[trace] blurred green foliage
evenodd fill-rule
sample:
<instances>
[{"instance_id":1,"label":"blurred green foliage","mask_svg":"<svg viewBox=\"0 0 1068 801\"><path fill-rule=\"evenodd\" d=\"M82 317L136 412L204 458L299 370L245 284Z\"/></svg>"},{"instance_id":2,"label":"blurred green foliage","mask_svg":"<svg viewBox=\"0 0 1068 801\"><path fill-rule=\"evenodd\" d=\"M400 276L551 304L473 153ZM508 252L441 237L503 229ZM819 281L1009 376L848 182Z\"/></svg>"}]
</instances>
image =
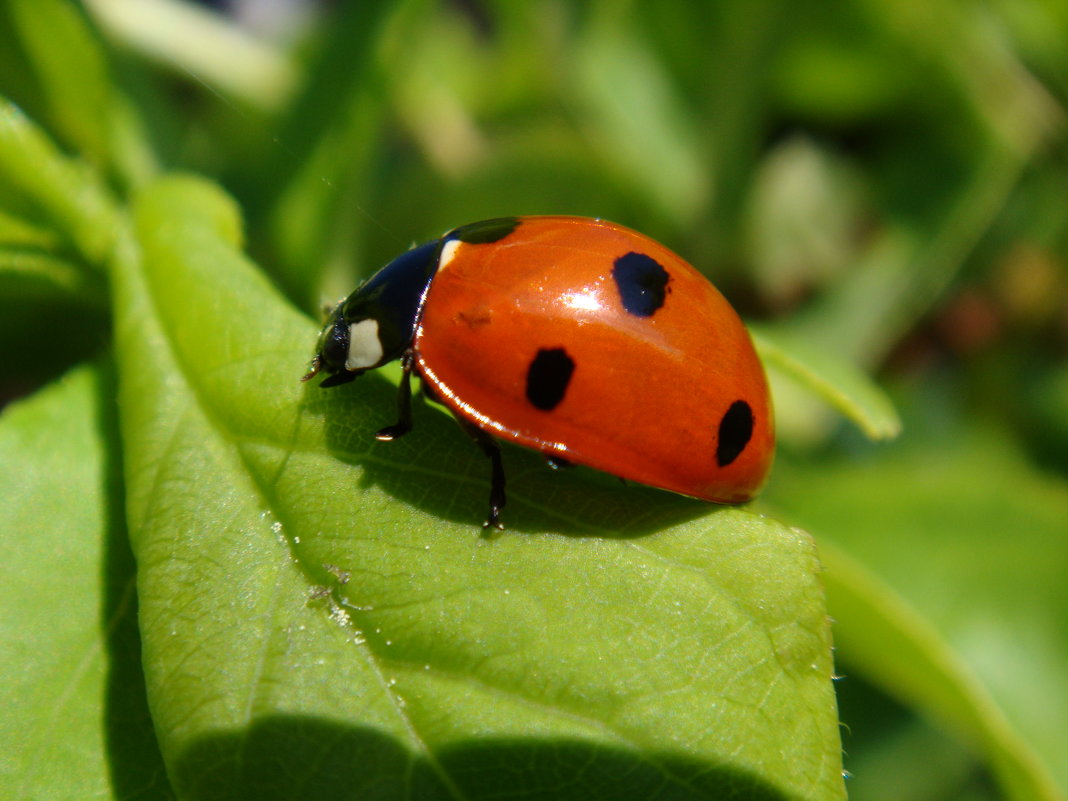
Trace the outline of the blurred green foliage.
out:
<instances>
[{"instance_id":1,"label":"blurred green foliage","mask_svg":"<svg viewBox=\"0 0 1068 801\"><path fill-rule=\"evenodd\" d=\"M311 315L398 252L463 222L505 214L562 213L607 217L655 236L707 273L766 338L781 437L779 464L758 508L811 531L824 554L831 616L838 619L841 721L852 797L860 799L1063 798L1068 787L1068 696L1062 676L1068 657L1063 578L1068 567L1068 227L1065 105L1068 98L1068 6L1055 0L868 0L810 5L763 0L497 3L408 0L299 6L296 17L255 29L176 0L13 0L0 9L0 91L48 134L6 125L0 155L0 344L0 385L8 398L28 393L107 348L112 339L106 268L121 226L119 208L162 171L185 170L211 176L236 197L245 215L246 248L296 306ZM862 440L831 411L826 398L888 435L895 419L875 390L851 385L848 368L875 374L902 410L903 434L892 446ZM784 350L819 357L775 358Z\"/></svg>"}]
</instances>

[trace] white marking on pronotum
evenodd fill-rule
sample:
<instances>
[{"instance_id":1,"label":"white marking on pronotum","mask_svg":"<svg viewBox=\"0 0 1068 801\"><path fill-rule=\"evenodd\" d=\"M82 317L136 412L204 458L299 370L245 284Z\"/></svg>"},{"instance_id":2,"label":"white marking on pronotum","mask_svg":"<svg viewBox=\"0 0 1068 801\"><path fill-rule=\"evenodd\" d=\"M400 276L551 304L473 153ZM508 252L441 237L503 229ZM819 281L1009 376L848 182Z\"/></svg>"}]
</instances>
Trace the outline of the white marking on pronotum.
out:
<instances>
[{"instance_id":1,"label":"white marking on pronotum","mask_svg":"<svg viewBox=\"0 0 1068 801\"><path fill-rule=\"evenodd\" d=\"M383 356L384 352L379 336L379 328L377 320L371 319L366 319L349 325L349 346L345 366L349 371L365 370L378 365Z\"/></svg>"},{"instance_id":2,"label":"white marking on pronotum","mask_svg":"<svg viewBox=\"0 0 1068 801\"><path fill-rule=\"evenodd\" d=\"M454 258L459 247L463 244L461 240L457 239L450 239L443 244L438 261L438 270L445 268Z\"/></svg>"}]
</instances>

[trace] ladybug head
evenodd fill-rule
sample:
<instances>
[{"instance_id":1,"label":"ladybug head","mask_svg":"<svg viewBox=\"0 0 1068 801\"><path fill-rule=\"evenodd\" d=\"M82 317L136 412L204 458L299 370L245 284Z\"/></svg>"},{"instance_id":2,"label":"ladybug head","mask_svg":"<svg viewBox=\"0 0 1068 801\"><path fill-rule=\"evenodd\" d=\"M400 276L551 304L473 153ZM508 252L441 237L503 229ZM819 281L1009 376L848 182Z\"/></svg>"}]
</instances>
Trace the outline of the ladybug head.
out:
<instances>
[{"instance_id":1,"label":"ladybug head","mask_svg":"<svg viewBox=\"0 0 1068 801\"><path fill-rule=\"evenodd\" d=\"M319 386L328 387L343 384L400 356L412 338L398 333L387 316L380 315L373 302L368 302L361 289L339 304L330 314L320 334L315 354L308 371L302 380L308 380L321 371L329 374Z\"/></svg>"},{"instance_id":2,"label":"ladybug head","mask_svg":"<svg viewBox=\"0 0 1068 801\"><path fill-rule=\"evenodd\" d=\"M321 371L329 374L319 386L326 387L347 383L363 373L400 357L411 345L422 301L437 265L439 242L433 242L409 251L388 264L339 304L330 314L320 334L315 355L303 380L309 380Z\"/></svg>"},{"instance_id":3,"label":"ladybug head","mask_svg":"<svg viewBox=\"0 0 1068 801\"><path fill-rule=\"evenodd\" d=\"M345 302L340 302L329 315L319 337L315 354L307 372L301 380L308 381L322 370L328 374L320 386L333 386L346 383L361 374L363 370L350 370L347 366L352 335L352 327L346 322L344 312Z\"/></svg>"}]
</instances>

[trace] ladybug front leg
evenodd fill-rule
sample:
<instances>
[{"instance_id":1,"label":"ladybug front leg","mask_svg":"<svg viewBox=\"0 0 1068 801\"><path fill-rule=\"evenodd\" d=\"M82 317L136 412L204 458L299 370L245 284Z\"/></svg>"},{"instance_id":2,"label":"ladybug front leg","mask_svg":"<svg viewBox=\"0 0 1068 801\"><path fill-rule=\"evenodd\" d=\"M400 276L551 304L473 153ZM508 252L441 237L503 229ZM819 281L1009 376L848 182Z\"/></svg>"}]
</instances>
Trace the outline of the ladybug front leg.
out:
<instances>
[{"instance_id":1,"label":"ladybug front leg","mask_svg":"<svg viewBox=\"0 0 1068 801\"><path fill-rule=\"evenodd\" d=\"M491 461L491 484L489 500L490 506L489 514L483 524L484 529L494 528L502 531L504 527L500 520L500 514L507 502L505 489L506 483L501 453L498 442L487 433L466 421L456 418L460 425L475 442Z\"/></svg>"},{"instance_id":2,"label":"ladybug front leg","mask_svg":"<svg viewBox=\"0 0 1068 801\"><path fill-rule=\"evenodd\" d=\"M412 429L411 376L414 361L414 357L411 350L407 350L402 357L402 376L398 387L397 404L397 422L378 431L375 436L378 441L392 441L406 434Z\"/></svg>"}]
</instances>

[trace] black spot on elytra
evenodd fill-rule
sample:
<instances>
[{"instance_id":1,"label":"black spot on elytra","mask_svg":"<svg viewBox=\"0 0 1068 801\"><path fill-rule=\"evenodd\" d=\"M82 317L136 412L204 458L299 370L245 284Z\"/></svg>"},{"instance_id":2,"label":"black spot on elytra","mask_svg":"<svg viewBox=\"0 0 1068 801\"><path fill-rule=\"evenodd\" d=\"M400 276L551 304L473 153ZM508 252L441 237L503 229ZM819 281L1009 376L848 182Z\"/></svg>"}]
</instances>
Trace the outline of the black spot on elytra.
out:
<instances>
[{"instance_id":1,"label":"black spot on elytra","mask_svg":"<svg viewBox=\"0 0 1068 801\"><path fill-rule=\"evenodd\" d=\"M662 265L647 255L631 251L615 260L612 272L624 309L631 314L642 317L651 317L664 303L670 276Z\"/></svg>"},{"instance_id":2,"label":"black spot on elytra","mask_svg":"<svg viewBox=\"0 0 1068 801\"><path fill-rule=\"evenodd\" d=\"M550 349L540 349L528 368L526 387L526 397L533 406L544 411L551 411L563 400L575 368L575 362L562 347Z\"/></svg>"},{"instance_id":3,"label":"black spot on elytra","mask_svg":"<svg viewBox=\"0 0 1068 801\"><path fill-rule=\"evenodd\" d=\"M740 400L733 402L719 423L716 453L716 459L719 467L725 467L731 464L743 451L751 439L754 425L754 421L752 411L748 403Z\"/></svg>"},{"instance_id":4,"label":"black spot on elytra","mask_svg":"<svg viewBox=\"0 0 1068 801\"><path fill-rule=\"evenodd\" d=\"M488 244L500 241L511 234L522 223L518 217L503 217L472 223L456 229L444 238L449 239L457 239L465 243L474 244Z\"/></svg>"}]
</instances>

